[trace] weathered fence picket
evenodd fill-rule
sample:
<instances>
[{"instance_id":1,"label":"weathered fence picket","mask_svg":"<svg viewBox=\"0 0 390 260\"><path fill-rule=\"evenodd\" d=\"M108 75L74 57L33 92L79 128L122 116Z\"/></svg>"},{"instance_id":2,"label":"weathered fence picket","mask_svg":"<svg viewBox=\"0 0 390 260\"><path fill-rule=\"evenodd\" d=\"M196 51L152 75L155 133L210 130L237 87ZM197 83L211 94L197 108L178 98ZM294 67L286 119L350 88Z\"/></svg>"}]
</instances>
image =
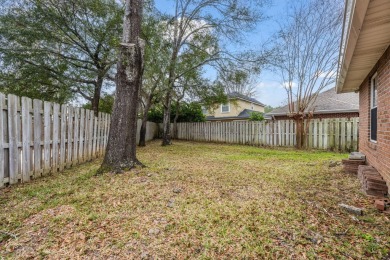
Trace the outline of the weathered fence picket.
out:
<instances>
[{"instance_id":1,"label":"weathered fence picket","mask_svg":"<svg viewBox=\"0 0 390 260\"><path fill-rule=\"evenodd\" d=\"M103 155L108 141L110 114L100 113L95 118L94 111L67 106L25 97L21 98L11 94L7 95L0 93L0 188L12 184L20 182L26 182L50 173L54 173L86 161L88 161ZM157 136L158 128L157 124L148 121L147 125L146 142ZM204 126L199 124L199 131L203 130ZM182 129L178 129L184 133L187 133ZM139 130L136 137L139 138ZM140 126L140 119L137 124Z\"/></svg>"},{"instance_id":2,"label":"weathered fence picket","mask_svg":"<svg viewBox=\"0 0 390 260\"><path fill-rule=\"evenodd\" d=\"M17 97L13 95L8 95L8 135L9 139L8 143L9 155L9 183L12 184L16 183L18 179L19 167L19 159L18 142L18 138L17 136L19 131L18 126L18 121L17 123L18 115L17 111L18 109L18 101Z\"/></svg>"},{"instance_id":3,"label":"weathered fence picket","mask_svg":"<svg viewBox=\"0 0 390 260\"><path fill-rule=\"evenodd\" d=\"M292 147L296 145L295 121L291 120L278 120L280 121L254 122L239 121L227 122L184 123L177 123L178 139L196 141L207 141L254 145L275 146L283 146ZM356 151L358 148L358 118L346 119L348 118L337 118L333 119L312 119L303 123L306 130L305 143L308 148L341 151Z\"/></svg>"},{"instance_id":4,"label":"weathered fence picket","mask_svg":"<svg viewBox=\"0 0 390 260\"><path fill-rule=\"evenodd\" d=\"M108 124L110 117L107 113L95 118L92 111L86 111L89 116L87 137L85 130L84 108L81 119L79 116L80 109L64 105L55 104L25 97L20 98L11 94L6 96L0 92L0 188L6 185L22 182L27 182L44 174L54 173L63 169L97 156L103 154L108 133ZM83 150L85 141L89 141L87 145L88 150Z\"/></svg>"},{"instance_id":5,"label":"weathered fence picket","mask_svg":"<svg viewBox=\"0 0 390 260\"><path fill-rule=\"evenodd\" d=\"M4 135L5 131L4 118L5 98L4 94L0 93L0 188L2 188L4 186L5 170L4 152L5 148L4 144L6 143L4 141L5 137Z\"/></svg>"}]
</instances>

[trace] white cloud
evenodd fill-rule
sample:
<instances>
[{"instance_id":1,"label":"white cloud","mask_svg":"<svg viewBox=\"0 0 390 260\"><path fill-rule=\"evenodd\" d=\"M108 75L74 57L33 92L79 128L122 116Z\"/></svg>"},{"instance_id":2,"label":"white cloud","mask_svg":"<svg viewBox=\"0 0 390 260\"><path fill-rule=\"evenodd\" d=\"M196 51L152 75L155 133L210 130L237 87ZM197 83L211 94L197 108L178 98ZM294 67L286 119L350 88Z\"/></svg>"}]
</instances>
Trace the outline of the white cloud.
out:
<instances>
[{"instance_id":1,"label":"white cloud","mask_svg":"<svg viewBox=\"0 0 390 260\"><path fill-rule=\"evenodd\" d=\"M285 90L280 82L274 81L262 81L258 83L257 83L256 87L258 90L259 95L257 95L258 100L263 103L267 105L272 105L270 106L276 107L281 105L284 104L287 99L286 91Z\"/></svg>"},{"instance_id":2,"label":"white cloud","mask_svg":"<svg viewBox=\"0 0 390 260\"><path fill-rule=\"evenodd\" d=\"M333 71L322 71L318 72L318 77L321 78L335 78L337 74L337 72L332 70Z\"/></svg>"},{"instance_id":3,"label":"white cloud","mask_svg":"<svg viewBox=\"0 0 390 260\"><path fill-rule=\"evenodd\" d=\"M271 89L282 88L282 86L279 82L271 81L264 81L260 82L256 84L256 88L261 89Z\"/></svg>"},{"instance_id":4,"label":"white cloud","mask_svg":"<svg viewBox=\"0 0 390 260\"><path fill-rule=\"evenodd\" d=\"M296 88L297 86L298 85L294 82L283 82L282 84L283 88L291 88L289 87L293 88Z\"/></svg>"},{"instance_id":5,"label":"white cloud","mask_svg":"<svg viewBox=\"0 0 390 260\"><path fill-rule=\"evenodd\" d=\"M282 83L274 81L261 81L263 82L259 82L256 87L260 89L283 89L283 90L290 85L288 82L284 82ZM294 82L291 82L291 84L292 88L296 88L297 86L298 85Z\"/></svg>"},{"instance_id":6,"label":"white cloud","mask_svg":"<svg viewBox=\"0 0 390 260\"><path fill-rule=\"evenodd\" d=\"M187 41L191 42L194 38L197 35L204 36L208 35L212 33L212 26L208 25L208 23L204 20L191 20L188 24L187 28L185 32L183 38L187 38ZM173 24L169 24L168 25L166 21L161 22L166 28L164 35L163 35L165 39L169 41L173 39L174 37L174 28L175 28ZM182 23L185 23L187 19L188 18L178 18L178 23L181 24L182 19L184 22ZM193 32L196 31L196 33Z\"/></svg>"}]
</instances>

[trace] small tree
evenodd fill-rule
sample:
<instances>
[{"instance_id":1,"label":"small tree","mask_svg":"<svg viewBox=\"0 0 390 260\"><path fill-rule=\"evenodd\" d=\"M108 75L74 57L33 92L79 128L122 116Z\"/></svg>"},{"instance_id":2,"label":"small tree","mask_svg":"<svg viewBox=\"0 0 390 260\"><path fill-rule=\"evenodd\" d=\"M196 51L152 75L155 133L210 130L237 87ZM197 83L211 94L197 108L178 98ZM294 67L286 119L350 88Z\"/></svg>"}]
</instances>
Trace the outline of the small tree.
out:
<instances>
[{"instance_id":1,"label":"small tree","mask_svg":"<svg viewBox=\"0 0 390 260\"><path fill-rule=\"evenodd\" d=\"M264 112L267 113L268 113L275 109L275 108L270 105L268 105L264 107Z\"/></svg>"},{"instance_id":2,"label":"small tree","mask_svg":"<svg viewBox=\"0 0 390 260\"><path fill-rule=\"evenodd\" d=\"M99 106L99 112L101 112L111 114L112 112L114 101L114 95L112 94L103 94L100 99ZM91 103L86 103L88 104L83 105L83 108L87 109L92 110L92 106Z\"/></svg>"},{"instance_id":3,"label":"small tree","mask_svg":"<svg viewBox=\"0 0 390 260\"><path fill-rule=\"evenodd\" d=\"M160 16L152 9L151 12L146 12L147 14L146 20L143 24L143 36L146 42L145 51L145 68L143 80L143 86L141 90L140 103L140 109L139 113L141 116L141 124L140 131L139 146L146 146L146 130L149 113L151 108L157 105L161 102L164 87L166 79L166 74L167 62L169 58L168 47L164 38L164 31L165 27Z\"/></svg>"},{"instance_id":4,"label":"small tree","mask_svg":"<svg viewBox=\"0 0 390 260\"><path fill-rule=\"evenodd\" d=\"M119 56L117 65L116 84L117 85L109 136L105 156L99 172L112 171L118 173L132 168L138 165L143 165L138 160L136 156L137 111L139 97L139 93L142 82L144 51L144 42L140 37L141 33L142 11L142 0L126 0L125 5L125 12L123 24L123 36L119 51Z\"/></svg>"},{"instance_id":5,"label":"small tree","mask_svg":"<svg viewBox=\"0 0 390 260\"><path fill-rule=\"evenodd\" d=\"M292 13L283 20L287 21L282 25L278 34L276 47L274 52L278 55L275 59L275 68L281 74L283 81L283 85L287 93L288 100L289 114L296 123L296 138L297 148L302 148L304 144L304 121L305 117L310 117L314 109L313 105L318 95L321 91L335 82L335 72L337 68L339 43L342 13L340 5L337 1L329 0L312 0L305 2L297 2L291 7Z\"/></svg>"},{"instance_id":6,"label":"small tree","mask_svg":"<svg viewBox=\"0 0 390 260\"><path fill-rule=\"evenodd\" d=\"M205 117L202 111L202 106L197 102L191 102L189 103L185 102L181 102L179 106L179 110L176 109L176 104L172 104L172 111L178 111L178 114L174 113L171 116L172 122L176 116L177 118L177 122L203 122L205 121ZM163 110L162 106L156 106L149 111L149 120L153 122L160 123L164 122L163 121Z\"/></svg>"},{"instance_id":7,"label":"small tree","mask_svg":"<svg viewBox=\"0 0 390 260\"><path fill-rule=\"evenodd\" d=\"M263 121L264 119L264 115L263 113L254 111L255 112L251 112L250 114L249 121Z\"/></svg>"},{"instance_id":8,"label":"small tree","mask_svg":"<svg viewBox=\"0 0 390 260\"><path fill-rule=\"evenodd\" d=\"M167 86L163 100L164 114L162 145L170 145L171 141L171 133L170 120L172 97L174 94L175 85L178 78L189 71L199 68L207 64L209 65L220 60L226 55L230 58L235 55L228 55L229 51L226 49L223 50L219 44L219 40L224 37L230 41L239 41L244 32L253 29L258 22L264 19L261 9L266 1L262 0L244 1L218 0L173 0L175 3L175 9L173 14L169 19L168 28L171 50L167 74L168 75ZM179 64L182 59L186 59L192 52L199 59L194 63L186 71L178 72Z\"/></svg>"}]
</instances>

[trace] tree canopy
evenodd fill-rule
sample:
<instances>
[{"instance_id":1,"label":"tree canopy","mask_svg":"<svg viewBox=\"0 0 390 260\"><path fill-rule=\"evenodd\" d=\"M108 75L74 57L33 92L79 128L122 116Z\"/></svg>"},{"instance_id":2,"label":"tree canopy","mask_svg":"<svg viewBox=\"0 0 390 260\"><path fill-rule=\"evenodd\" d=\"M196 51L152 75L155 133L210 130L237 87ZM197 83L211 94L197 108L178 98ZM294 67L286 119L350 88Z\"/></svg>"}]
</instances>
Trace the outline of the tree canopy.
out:
<instances>
[{"instance_id":1,"label":"tree canopy","mask_svg":"<svg viewBox=\"0 0 390 260\"><path fill-rule=\"evenodd\" d=\"M199 103L195 102L188 103L186 102L181 102L180 104L180 108L178 117L177 121L178 123L183 122L204 122L205 120L205 116L202 111L202 107ZM151 122L162 123L163 121L163 107L161 106L157 106L155 107L149 111L149 113L148 117ZM176 108L177 104L172 104L172 111L176 111ZM175 113L172 113L171 118L173 122L175 115L176 117Z\"/></svg>"},{"instance_id":2,"label":"tree canopy","mask_svg":"<svg viewBox=\"0 0 390 260\"><path fill-rule=\"evenodd\" d=\"M123 6L114 0L69 0L65 1L49 0L17 0L8 6L0 17L0 53L2 58L0 78L0 89L5 92L64 103L73 98L77 94L91 102L93 109L97 111L102 89L112 85L110 75L117 60L116 53L119 41L123 16Z\"/></svg>"}]
</instances>

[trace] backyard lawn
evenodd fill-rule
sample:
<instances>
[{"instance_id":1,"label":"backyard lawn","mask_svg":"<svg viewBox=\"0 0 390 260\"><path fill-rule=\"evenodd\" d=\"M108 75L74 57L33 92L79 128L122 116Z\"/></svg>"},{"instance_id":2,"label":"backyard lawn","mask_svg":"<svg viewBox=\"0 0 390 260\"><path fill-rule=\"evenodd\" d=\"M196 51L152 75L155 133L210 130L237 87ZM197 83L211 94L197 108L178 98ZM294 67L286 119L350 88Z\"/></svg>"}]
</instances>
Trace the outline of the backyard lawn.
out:
<instances>
[{"instance_id":1,"label":"backyard lawn","mask_svg":"<svg viewBox=\"0 0 390 260\"><path fill-rule=\"evenodd\" d=\"M372 201L361 193L357 177L343 173L341 166L329 167L329 162L346 158L345 154L318 152L302 152L286 149L267 149L252 147L175 141L171 147L160 147L160 141L152 141L147 147L139 149L139 159L149 167L118 175L109 174L94 176L100 160L75 167L60 174L39 179L27 184L23 184L0 190L0 258L68 258L165 259L215 259L292 258L296 259L313 258L329 258L354 259L365 258L382 259L390 253L390 215L378 212L372 205ZM352 216L338 207L339 202L365 208L364 216Z\"/></svg>"}]
</instances>

